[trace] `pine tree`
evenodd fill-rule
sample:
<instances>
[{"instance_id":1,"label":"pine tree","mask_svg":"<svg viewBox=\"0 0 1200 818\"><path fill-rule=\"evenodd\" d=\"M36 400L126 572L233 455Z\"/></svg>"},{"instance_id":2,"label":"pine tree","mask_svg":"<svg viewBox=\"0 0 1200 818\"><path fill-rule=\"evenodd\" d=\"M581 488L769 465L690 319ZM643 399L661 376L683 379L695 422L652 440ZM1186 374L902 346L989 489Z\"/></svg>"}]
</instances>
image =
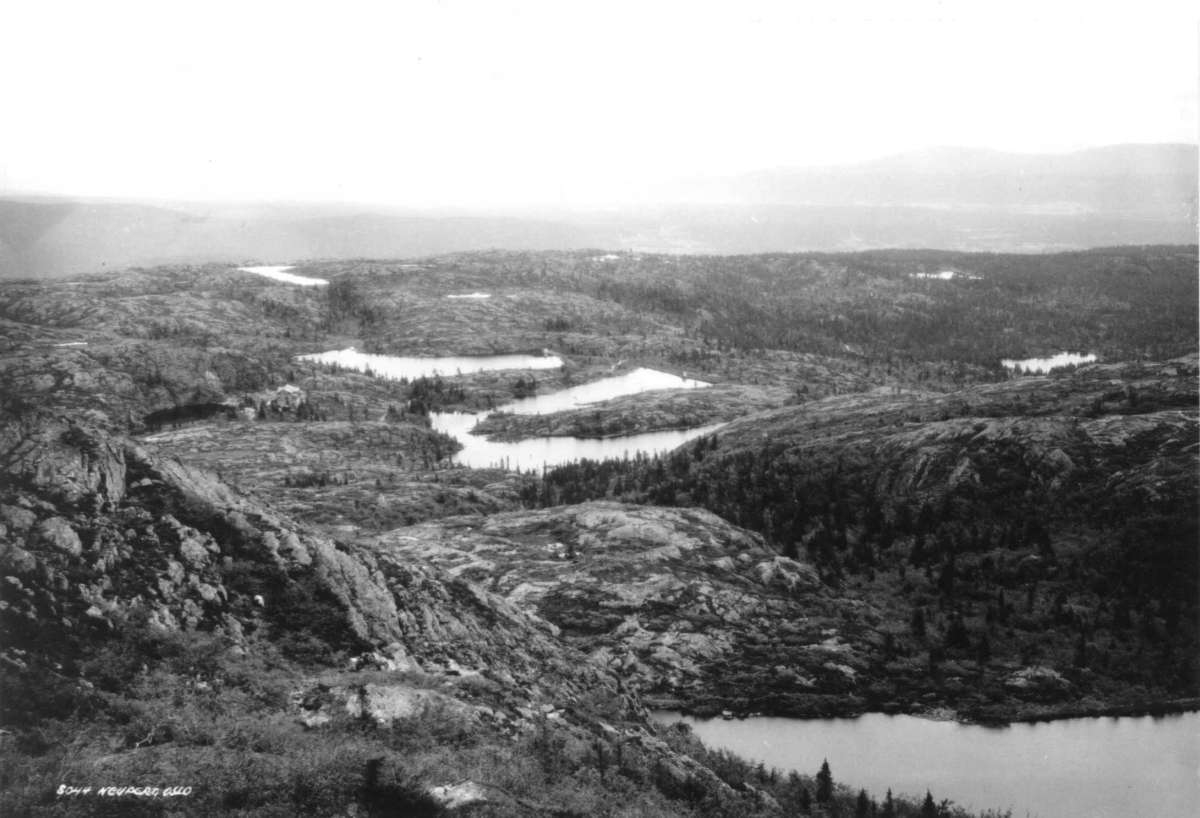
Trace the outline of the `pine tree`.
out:
<instances>
[{"instance_id":1,"label":"pine tree","mask_svg":"<svg viewBox=\"0 0 1200 818\"><path fill-rule=\"evenodd\" d=\"M889 788L887 791L880 817L881 818L896 818L895 806L891 789Z\"/></svg>"},{"instance_id":2,"label":"pine tree","mask_svg":"<svg viewBox=\"0 0 1200 818\"><path fill-rule=\"evenodd\" d=\"M921 818L938 818L938 810L930 792L927 790L926 796L922 805L920 814Z\"/></svg>"},{"instance_id":3,"label":"pine tree","mask_svg":"<svg viewBox=\"0 0 1200 818\"><path fill-rule=\"evenodd\" d=\"M817 784L816 793L816 801L820 804L826 804L831 800L833 793L833 781L830 768L827 759L825 759L816 777Z\"/></svg>"},{"instance_id":4,"label":"pine tree","mask_svg":"<svg viewBox=\"0 0 1200 818\"><path fill-rule=\"evenodd\" d=\"M809 789L806 787L802 787L799 794L799 808L801 813L805 815L811 814L812 806L812 798Z\"/></svg>"},{"instance_id":5,"label":"pine tree","mask_svg":"<svg viewBox=\"0 0 1200 818\"><path fill-rule=\"evenodd\" d=\"M871 810L871 802L869 797L864 789L860 789L856 803L855 818L870 818Z\"/></svg>"}]
</instances>

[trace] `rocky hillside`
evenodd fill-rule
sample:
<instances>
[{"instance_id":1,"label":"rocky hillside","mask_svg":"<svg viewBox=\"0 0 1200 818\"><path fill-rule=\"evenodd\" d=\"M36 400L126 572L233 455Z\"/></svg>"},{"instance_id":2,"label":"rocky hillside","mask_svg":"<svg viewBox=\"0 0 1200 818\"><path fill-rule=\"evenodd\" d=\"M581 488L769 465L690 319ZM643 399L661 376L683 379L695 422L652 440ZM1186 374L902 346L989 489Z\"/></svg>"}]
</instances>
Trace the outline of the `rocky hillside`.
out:
<instances>
[{"instance_id":1,"label":"rocky hillside","mask_svg":"<svg viewBox=\"0 0 1200 818\"><path fill-rule=\"evenodd\" d=\"M771 797L732 789L705 766L656 737L639 702L616 676L560 641L557 627L471 582L402 553L345 546L241 496L207 473L156 456L142 446L77 423L6 423L0 442L7 477L0 495L3 584L4 791L0 796L6 814L60 814L96 804L56 794L58 783L195 786L179 803L191 814L434 814L468 804L487 804L491 814L595 814L589 804L616 797L636 814L674 814L704 804L732 815L772 810ZM113 801L137 813L155 798L124 796ZM607 776L635 783L616 796ZM513 762L518 746L530 755Z\"/></svg>"},{"instance_id":2,"label":"rocky hillside","mask_svg":"<svg viewBox=\"0 0 1200 818\"><path fill-rule=\"evenodd\" d=\"M0 282L0 704L0 811L10 814L235 814L726 815L787 814L812 780L758 770L647 720L647 707L822 716L876 710L987 720L1195 707L1197 692L1197 365L1195 344L1194 247L1014 257L908 252L711 259L614 253L474 254L399 262L323 262L296 271L330 279L328 288L298 288L220 266L135 270L55 283ZM728 425L665 458L576 463L541 476L452 467L453 440L432 430L427 412L439 408L490 409L528 391L551 392L638 365L711 380L714 388L631 397L541 418L493 417L484 427L500 435L606 434L723 419ZM409 355L555 350L564 368L393 381L300 360L299 354L347 347ZM1104 362L1053 376L1008 378L1000 356L1096 349ZM196 786L175 806L126 793L108 813L90 795L57 789L101 782L115 786ZM447 299L482 290L490 299Z\"/></svg>"},{"instance_id":3,"label":"rocky hillside","mask_svg":"<svg viewBox=\"0 0 1200 818\"><path fill-rule=\"evenodd\" d=\"M578 464L553 470L538 489L542 504L573 503L592 498L707 507L730 521L758 530L778 552L811 563L823 580L863 607L845 619L867 623L851 651L868 659L841 690L815 685L816 690L850 693L847 706L864 700L874 708L947 706L979 719L1001 719L1032 712L1088 712L1197 696L1197 439L1197 363L1195 355L1156 364L1088 366L1064 375L1020 378L939 395L887 388L777 409L744 418L662 459ZM802 613L787 608L774 621L776 644ZM764 673L787 653L775 649L754 666ZM742 685L754 709L765 689ZM1023 681L1031 673L1041 681L1032 687Z\"/></svg>"}]
</instances>

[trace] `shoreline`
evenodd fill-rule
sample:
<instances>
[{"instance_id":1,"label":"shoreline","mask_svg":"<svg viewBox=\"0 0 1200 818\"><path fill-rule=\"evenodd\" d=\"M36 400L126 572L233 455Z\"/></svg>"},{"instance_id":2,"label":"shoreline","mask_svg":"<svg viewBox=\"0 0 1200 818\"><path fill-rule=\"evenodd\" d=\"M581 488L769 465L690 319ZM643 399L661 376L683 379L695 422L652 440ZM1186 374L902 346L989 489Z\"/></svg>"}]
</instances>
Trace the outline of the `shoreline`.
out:
<instances>
[{"instance_id":1,"label":"shoreline","mask_svg":"<svg viewBox=\"0 0 1200 818\"><path fill-rule=\"evenodd\" d=\"M694 707L666 697L643 697L643 704L650 713L670 713L704 720L715 719L738 720L765 717L807 721L856 718L867 715L909 716L932 721L949 721L964 725L999 728L1017 724L1033 724L1076 719L1164 717L1200 712L1200 697L1190 697L1152 702L1139 702L1101 706L1080 706L1066 705L1040 710L1014 707L1011 715L984 714L967 710L960 711L948 706L923 709L889 708L868 709L852 708L831 712L799 714L795 712L721 709L706 706Z\"/></svg>"}]
</instances>

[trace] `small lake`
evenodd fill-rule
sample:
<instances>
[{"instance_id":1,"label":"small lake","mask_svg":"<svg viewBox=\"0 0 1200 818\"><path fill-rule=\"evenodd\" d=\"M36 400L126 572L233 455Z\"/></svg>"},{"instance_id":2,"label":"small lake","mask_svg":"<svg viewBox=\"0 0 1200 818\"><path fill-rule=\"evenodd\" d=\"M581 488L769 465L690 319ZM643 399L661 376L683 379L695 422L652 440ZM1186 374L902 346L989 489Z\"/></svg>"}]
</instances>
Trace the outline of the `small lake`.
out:
<instances>
[{"instance_id":1,"label":"small lake","mask_svg":"<svg viewBox=\"0 0 1200 818\"><path fill-rule=\"evenodd\" d=\"M487 413L447 413L430 413L432 427L457 439L464 447L452 459L458 465L475 468L502 467L524 471L539 470L583 459L630 458L641 452L650 455L664 453L721 427L720 423L690 429L663 431L607 438L540 437L512 442L490 441L482 436L469 433ZM558 356L510 355L443 357L405 357L361 353L352 348L299 356L298 360L335 365L392 379L458 375L484 371L512 369L554 369L564 364ZM523 414L535 414L557 412L623 396L651 390L705 388L712 384L646 368L639 369L544 395L538 395L504 404L495 410Z\"/></svg>"},{"instance_id":2,"label":"small lake","mask_svg":"<svg viewBox=\"0 0 1200 818\"><path fill-rule=\"evenodd\" d=\"M726 749L766 765L813 775L827 758L835 780L866 789L880 799L887 790L921 797L929 789L937 800L948 798L968 810L1011 809L1015 818L1130 818L1149 815L1158 818L1192 818L1200 804L1200 712L1160 717L1083 718L991 728L903 716L868 714L855 718L801 720L760 716L742 720L700 719L657 712L655 720L665 723L684 720L709 747Z\"/></svg>"},{"instance_id":3,"label":"small lake","mask_svg":"<svg viewBox=\"0 0 1200 818\"><path fill-rule=\"evenodd\" d=\"M445 377L488 371L515 369L555 369L563 366L563 360L557 356L520 354L506 355L433 357L411 357L384 355L359 352L352 348L297 356L298 360L337 365L344 368L363 372L390 379L413 379L438 375Z\"/></svg>"},{"instance_id":4,"label":"small lake","mask_svg":"<svg viewBox=\"0 0 1200 818\"><path fill-rule=\"evenodd\" d=\"M274 280L301 286L321 286L328 285L329 281L325 279L301 276L285 272L295 268L291 266L249 266L238 268L239 270L270 278Z\"/></svg>"},{"instance_id":5,"label":"small lake","mask_svg":"<svg viewBox=\"0 0 1200 818\"><path fill-rule=\"evenodd\" d=\"M1000 362L1005 368L1014 370L1019 369L1025 372L1046 373L1058 368L1094 362L1098 359L1095 354L1084 354L1064 352L1050 357L1022 359L1004 359Z\"/></svg>"},{"instance_id":6,"label":"small lake","mask_svg":"<svg viewBox=\"0 0 1200 818\"><path fill-rule=\"evenodd\" d=\"M454 462L463 466L482 468L503 465L509 469L537 470L579 460L632 457L641 451L649 455L667 452L691 440L709 433L724 424L715 424L691 429L654 432L600 439L564 437L539 437L512 442L492 441L469 432L487 413L434 413L430 416L434 427L458 439L465 447L454 456ZM518 414L541 414L573 409L614 398L652 390L702 388L712 384L646 368L639 368L627 373L602 379L549 394L533 396L503 405L496 410Z\"/></svg>"},{"instance_id":7,"label":"small lake","mask_svg":"<svg viewBox=\"0 0 1200 818\"><path fill-rule=\"evenodd\" d=\"M600 439L565 437L537 437L514 442L494 442L468 432L484 416L464 413L435 413L430 416L434 428L456 438L465 447L452 457L455 464L474 468L503 467L511 469L519 468L524 472L565 464L586 458L596 460L611 458L633 457L639 452L650 454L665 453L689 441L712 432L724 425L719 423L685 430L663 431Z\"/></svg>"}]
</instances>

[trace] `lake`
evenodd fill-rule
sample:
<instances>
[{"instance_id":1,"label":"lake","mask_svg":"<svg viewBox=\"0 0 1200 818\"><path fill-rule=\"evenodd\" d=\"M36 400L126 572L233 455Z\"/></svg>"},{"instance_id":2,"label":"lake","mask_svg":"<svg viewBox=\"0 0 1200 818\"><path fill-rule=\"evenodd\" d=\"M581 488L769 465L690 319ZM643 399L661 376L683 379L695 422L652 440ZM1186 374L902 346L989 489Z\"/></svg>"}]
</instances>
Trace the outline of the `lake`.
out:
<instances>
[{"instance_id":1,"label":"lake","mask_svg":"<svg viewBox=\"0 0 1200 818\"><path fill-rule=\"evenodd\" d=\"M766 765L813 775L827 758L835 780L865 789L880 800L887 790L923 797L926 790L971 810L1010 809L1017 818L1131 818L1138 816L1192 818L1200 804L1200 712L1159 717L1081 718L995 728L872 713L856 718L799 720L764 716L741 720L699 719L660 712L654 716L659 722L685 721L709 747L723 748Z\"/></svg>"},{"instance_id":2,"label":"lake","mask_svg":"<svg viewBox=\"0 0 1200 818\"><path fill-rule=\"evenodd\" d=\"M563 366L563 360L557 356L520 354L506 355L430 357L410 357L362 353L352 348L297 356L297 360L337 365L346 369L365 372L390 379L413 379L438 375L445 377L479 372L500 370L555 369Z\"/></svg>"},{"instance_id":3,"label":"lake","mask_svg":"<svg viewBox=\"0 0 1200 818\"><path fill-rule=\"evenodd\" d=\"M468 432L487 414L433 413L431 419L433 427L458 439L465 447L454 456L454 462L464 466L482 468L500 465L524 471L537 470L579 460L632 457L641 451L651 455L667 452L691 440L711 432L724 424L716 424L688 429L653 432L606 438L538 437L513 442L491 441ZM709 387L709 383L646 368L638 368L628 373L604 378L552 393L521 399L501 406L496 410L518 414L543 414L572 409L622 396L660 389L685 389Z\"/></svg>"},{"instance_id":4,"label":"lake","mask_svg":"<svg viewBox=\"0 0 1200 818\"><path fill-rule=\"evenodd\" d=\"M1000 362L1005 368L1022 370L1026 372L1047 373L1054 369L1069 366L1095 362L1098 357L1094 354L1084 354L1063 352L1056 355L1044 358L1014 359L1004 359Z\"/></svg>"},{"instance_id":5,"label":"lake","mask_svg":"<svg viewBox=\"0 0 1200 818\"><path fill-rule=\"evenodd\" d=\"M274 280L301 286L321 286L328 285L328 280L324 279L295 275L285 271L293 269L293 266L249 266L238 268L239 270L270 278Z\"/></svg>"},{"instance_id":6,"label":"lake","mask_svg":"<svg viewBox=\"0 0 1200 818\"><path fill-rule=\"evenodd\" d=\"M486 414L448 412L430 414L432 427L457 439L464 447L452 459L458 465L475 468L500 467L530 471L580 460L631 457L641 452L651 455L666 452L713 431L725 424L714 424L690 429L663 431L599 439L564 437L538 437L512 442L491 441L469 433ZM506 369L552 369L564 365L559 356L507 355L445 357L439 358L393 356L361 353L352 348L299 356L298 360L329 364L393 379L440 375L445 376ZM561 411L640 392L663 389L691 389L712 386L706 382L646 368L638 368L626 373L615 375L548 394L532 396L505 404L495 410L520 414L537 414Z\"/></svg>"}]
</instances>

